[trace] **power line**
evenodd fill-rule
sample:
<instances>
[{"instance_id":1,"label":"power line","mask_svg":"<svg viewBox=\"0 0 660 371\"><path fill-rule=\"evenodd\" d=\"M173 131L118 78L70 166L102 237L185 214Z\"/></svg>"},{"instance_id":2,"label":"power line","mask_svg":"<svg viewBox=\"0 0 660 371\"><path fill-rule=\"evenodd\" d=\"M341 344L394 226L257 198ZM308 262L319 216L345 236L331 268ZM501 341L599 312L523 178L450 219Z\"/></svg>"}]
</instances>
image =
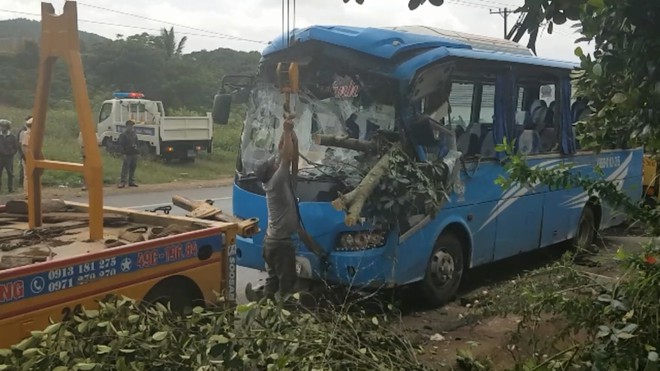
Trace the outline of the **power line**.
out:
<instances>
[{"instance_id":1,"label":"power line","mask_svg":"<svg viewBox=\"0 0 660 371\"><path fill-rule=\"evenodd\" d=\"M115 13L129 16L151 21L156 22L193 30L221 36L225 38L258 43L266 43L263 41L261 41L243 38L236 36L221 33L193 27L188 26L181 24L170 22L163 20L146 17L126 12L111 9L89 4L78 2L78 4L88 7Z\"/></svg>"},{"instance_id":2,"label":"power line","mask_svg":"<svg viewBox=\"0 0 660 371\"><path fill-rule=\"evenodd\" d=\"M150 28L138 26L118 24L112 23L93 20L79 19L78 18L78 22L96 24L116 27L120 27L133 29L145 31L160 31L160 29ZM248 41L256 43L265 44L265 42L240 38L233 37L229 36L208 34L201 34L186 32L177 32L180 34L189 36L193 36L206 37L220 39L227 39L241 41ZM38 17L42 14L8 10L4 9L0 9L0 12L10 13L23 15L34 16Z\"/></svg>"}]
</instances>

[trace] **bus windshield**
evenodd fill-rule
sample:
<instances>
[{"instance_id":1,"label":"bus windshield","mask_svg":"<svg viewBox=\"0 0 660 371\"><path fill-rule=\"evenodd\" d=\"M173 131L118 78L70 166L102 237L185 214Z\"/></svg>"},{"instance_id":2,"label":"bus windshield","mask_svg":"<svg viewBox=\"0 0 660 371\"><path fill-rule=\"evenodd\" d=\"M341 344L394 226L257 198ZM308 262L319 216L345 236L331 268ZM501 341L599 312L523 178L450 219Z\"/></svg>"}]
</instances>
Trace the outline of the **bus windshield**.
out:
<instances>
[{"instance_id":1,"label":"bus windshield","mask_svg":"<svg viewBox=\"0 0 660 371\"><path fill-rule=\"evenodd\" d=\"M299 143L301 175L313 173L322 169L338 174L344 166L353 167L358 165L356 157L359 153L352 150L322 146L314 142L314 135L346 136L367 141L378 130L395 130L395 110L393 100L386 98L397 93L391 88L383 89L385 84L362 79L359 74L346 74L334 73L330 78L316 76L302 80L300 92L291 96L292 110L296 113L295 128ZM252 90L241 140L242 173L246 175L252 173L257 162L276 153L282 130L284 96L275 84L263 82ZM302 79L311 75L310 71L301 70ZM376 89L381 89L379 93L375 93Z\"/></svg>"}]
</instances>

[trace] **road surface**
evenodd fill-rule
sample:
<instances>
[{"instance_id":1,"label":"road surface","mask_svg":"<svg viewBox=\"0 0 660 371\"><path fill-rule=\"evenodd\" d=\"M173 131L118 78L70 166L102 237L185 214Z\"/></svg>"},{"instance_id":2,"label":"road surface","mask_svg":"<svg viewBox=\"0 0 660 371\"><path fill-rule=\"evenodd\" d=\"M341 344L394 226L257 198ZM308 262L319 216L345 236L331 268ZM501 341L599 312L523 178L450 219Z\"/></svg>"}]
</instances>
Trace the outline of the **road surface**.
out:
<instances>
[{"instance_id":1,"label":"road surface","mask_svg":"<svg viewBox=\"0 0 660 371\"><path fill-rule=\"evenodd\" d=\"M134 188L127 188L125 193L109 195L105 196L104 201L105 205L116 207L124 207L139 210L150 210L160 206L172 205L171 200L173 194L180 195L191 199L204 200L213 200L215 206L228 213L232 213L231 186L223 186L225 187L207 188L200 188L184 190L140 193L142 192L132 192ZM244 303L247 301L244 294L244 289L248 282L255 284L260 282L266 276L264 272L242 267L238 267L237 283L238 299L239 303ZM173 207L170 215L185 215L185 211L177 207ZM83 202L87 202L86 194L82 197L77 197L72 199L72 201Z\"/></svg>"}]
</instances>

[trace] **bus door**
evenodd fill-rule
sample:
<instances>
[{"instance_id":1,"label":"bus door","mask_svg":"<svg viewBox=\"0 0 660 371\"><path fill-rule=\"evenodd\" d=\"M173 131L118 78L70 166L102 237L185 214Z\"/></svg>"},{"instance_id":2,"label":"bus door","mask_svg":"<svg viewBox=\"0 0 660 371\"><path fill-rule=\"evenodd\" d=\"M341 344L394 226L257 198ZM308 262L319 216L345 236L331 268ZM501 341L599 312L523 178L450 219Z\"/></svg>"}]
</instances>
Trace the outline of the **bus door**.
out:
<instances>
[{"instance_id":1,"label":"bus door","mask_svg":"<svg viewBox=\"0 0 660 371\"><path fill-rule=\"evenodd\" d=\"M457 148L463 155L464 161L461 165L461 182L454 187L455 202L447 206L448 211L460 215L467 223L472 235L473 241L472 266L492 262L496 232L496 218L490 215L499 198L500 188L495 183L501 168L496 158L495 141L493 133L495 105L495 77L481 75L478 79L457 77L452 85L452 89L449 100L451 108L450 115L450 122L457 138Z\"/></svg>"}]
</instances>

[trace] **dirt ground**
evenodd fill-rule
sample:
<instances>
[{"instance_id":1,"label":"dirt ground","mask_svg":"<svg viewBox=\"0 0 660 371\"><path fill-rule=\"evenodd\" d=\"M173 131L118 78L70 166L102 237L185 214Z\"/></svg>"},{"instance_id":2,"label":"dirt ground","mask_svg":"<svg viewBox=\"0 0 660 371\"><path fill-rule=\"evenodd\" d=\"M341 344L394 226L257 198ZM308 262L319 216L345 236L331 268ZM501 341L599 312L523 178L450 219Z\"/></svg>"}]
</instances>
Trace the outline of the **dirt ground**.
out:
<instances>
[{"instance_id":1,"label":"dirt ground","mask_svg":"<svg viewBox=\"0 0 660 371\"><path fill-rule=\"evenodd\" d=\"M514 359L510 351L512 334L521 318L515 316L482 318L475 314L471 307L486 299L494 287L504 285L517 278L519 274L539 268L557 260L568 246L555 246L543 250L526 254L484 267L468 271L459 293L458 299L439 309L412 309L402 317L402 330L415 346L420 346L424 351L418 356L422 362L432 368L442 370L457 369L456 356L459 350L466 350L476 359L489 357L496 371L512 366ZM623 236L624 229L606 231L600 241L598 253L587 260L580 268L591 273L612 277L621 273L613 257L619 247L629 251L639 251L647 238L636 236ZM557 323L546 322L541 325L535 335L551 335L557 331Z\"/></svg>"}]
</instances>

